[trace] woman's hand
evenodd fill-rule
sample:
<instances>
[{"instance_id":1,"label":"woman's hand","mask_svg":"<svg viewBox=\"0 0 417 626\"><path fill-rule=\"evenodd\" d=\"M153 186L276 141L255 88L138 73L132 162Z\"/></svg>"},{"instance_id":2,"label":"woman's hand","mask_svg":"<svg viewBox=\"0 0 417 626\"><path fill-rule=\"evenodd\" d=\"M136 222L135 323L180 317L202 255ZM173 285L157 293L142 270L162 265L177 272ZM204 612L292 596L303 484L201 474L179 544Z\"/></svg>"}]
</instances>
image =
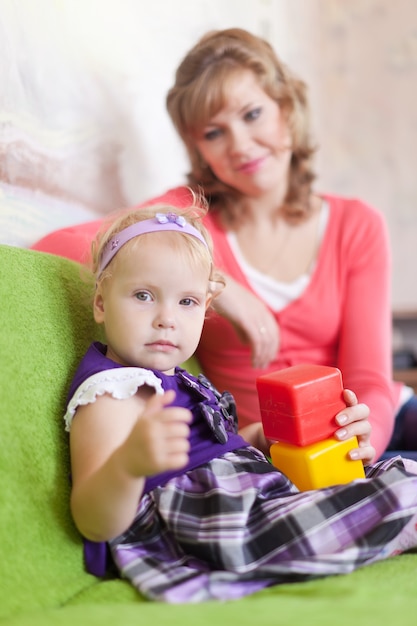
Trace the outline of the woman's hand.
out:
<instances>
[{"instance_id":1,"label":"woman's hand","mask_svg":"<svg viewBox=\"0 0 417 626\"><path fill-rule=\"evenodd\" d=\"M340 428L335 432L335 436L338 440L342 441L354 436L358 439L358 447L350 451L348 456L353 460L361 460L365 465L371 463L375 456L376 451L371 444L370 438L371 432L371 426L368 420L370 411L367 405L358 403L356 395L352 390L345 389L343 393L344 400L348 406L336 415L336 421Z\"/></svg>"},{"instance_id":2,"label":"woman's hand","mask_svg":"<svg viewBox=\"0 0 417 626\"><path fill-rule=\"evenodd\" d=\"M213 303L215 310L230 321L233 325L238 335L243 343L249 343L251 347L253 368L264 368L275 358L279 349L279 327L272 313L257 296L228 276L226 276L226 287Z\"/></svg>"},{"instance_id":3,"label":"woman's hand","mask_svg":"<svg viewBox=\"0 0 417 626\"><path fill-rule=\"evenodd\" d=\"M335 432L335 436L338 440L343 441L355 436L358 438L358 448L352 449L349 453L351 460L361 460L365 465L371 463L375 455L375 450L371 444L370 440L371 428L368 418L370 412L367 405L358 403L355 393L350 390L344 389L343 394L347 407L336 416L336 421L340 428ZM267 455L273 441L265 438L261 422L246 426L239 430L239 433L244 439Z\"/></svg>"}]
</instances>

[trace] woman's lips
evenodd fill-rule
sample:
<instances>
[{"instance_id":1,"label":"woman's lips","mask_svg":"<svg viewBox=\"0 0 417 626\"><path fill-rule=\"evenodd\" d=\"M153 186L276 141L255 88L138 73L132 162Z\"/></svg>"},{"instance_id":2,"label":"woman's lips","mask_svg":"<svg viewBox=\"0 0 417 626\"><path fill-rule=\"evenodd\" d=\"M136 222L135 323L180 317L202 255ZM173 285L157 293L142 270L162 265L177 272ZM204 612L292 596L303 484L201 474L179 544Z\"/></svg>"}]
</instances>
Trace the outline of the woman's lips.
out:
<instances>
[{"instance_id":1,"label":"woman's lips","mask_svg":"<svg viewBox=\"0 0 417 626\"><path fill-rule=\"evenodd\" d=\"M265 160L265 157L260 157L262 158L255 159L247 162L243 164L238 167L238 171L245 174L250 174L255 172L259 170L262 166Z\"/></svg>"}]
</instances>

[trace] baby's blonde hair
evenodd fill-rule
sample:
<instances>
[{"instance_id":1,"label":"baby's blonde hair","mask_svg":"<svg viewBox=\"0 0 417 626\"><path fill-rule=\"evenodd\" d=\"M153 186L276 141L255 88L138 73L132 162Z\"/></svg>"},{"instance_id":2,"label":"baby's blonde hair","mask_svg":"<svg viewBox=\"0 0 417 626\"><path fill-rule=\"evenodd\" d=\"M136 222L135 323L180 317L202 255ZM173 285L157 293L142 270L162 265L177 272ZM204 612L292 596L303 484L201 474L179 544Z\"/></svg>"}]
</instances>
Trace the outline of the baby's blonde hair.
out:
<instances>
[{"instance_id":1,"label":"baby's blonde hair","mask_svg":"<svg viewBox=\"0 0 417 626\"><path fill-rule=\"evenodd\" d=\"M197 267L207 267L209 279L209 291L214 296L218 295L223 288L225 283L223 276L214 266L213 257L213 246L210 234L203 224L202 219L207 211L206 205L193 194L194 202L184 210L164 203L131 210L121 214L108 225L101 229L92 243L92 269L97 285L110 278L120 259L137 245L140 245L141 237L160 237L162 233L156 230L149 233L144 233L134 237L122 246L120 250L101 272L100 267L106 247L112 238L125 229L136 223L151 219L160 214L181 216L202 235L207 246L196 237L180 230L172 230L163 231L164 241L173 247L176 254L186 254L188 262Z\"/></svg>"}]
</instances>

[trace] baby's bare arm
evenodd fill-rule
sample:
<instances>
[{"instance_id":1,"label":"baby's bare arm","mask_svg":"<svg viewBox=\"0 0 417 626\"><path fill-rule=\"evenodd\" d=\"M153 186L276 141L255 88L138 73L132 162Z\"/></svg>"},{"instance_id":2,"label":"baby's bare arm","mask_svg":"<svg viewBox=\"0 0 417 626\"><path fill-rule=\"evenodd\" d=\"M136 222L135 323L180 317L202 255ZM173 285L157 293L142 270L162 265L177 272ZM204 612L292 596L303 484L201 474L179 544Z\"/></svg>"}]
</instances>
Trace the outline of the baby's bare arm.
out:
<instances>
[{"instance_id":1,"label":"baby's bare arm","mask_svg":"<svg viewBox=\"0 0 417 626\"><path fill-rule=\"evenodd\" d=\"M249 443L261 451L268 456L269 452L270 446L272 442L266 439L261 422L257 422L246 426L239 430L239 434Z\"/></svg>"},{"instance_id":2,"label":"baby's bare arm","mask_svg":"<svg viewBox=\"0 0 417 626\"><path fill-rule=\"evenodd\" d=\"M175 397L173 391L160 396L144 397L143 392L125 400L118 400L106 394L97 398L94 403L79 407L72 424L70 444L73 487L71 497L71 508L75 523L82 534L93 541L106 541L126 530L132 522L142 493L146 476L185 466L188 460L189 442L189 424L191 416L188 410L177 407L166 407Z\"/></svg>"}]
</instances>

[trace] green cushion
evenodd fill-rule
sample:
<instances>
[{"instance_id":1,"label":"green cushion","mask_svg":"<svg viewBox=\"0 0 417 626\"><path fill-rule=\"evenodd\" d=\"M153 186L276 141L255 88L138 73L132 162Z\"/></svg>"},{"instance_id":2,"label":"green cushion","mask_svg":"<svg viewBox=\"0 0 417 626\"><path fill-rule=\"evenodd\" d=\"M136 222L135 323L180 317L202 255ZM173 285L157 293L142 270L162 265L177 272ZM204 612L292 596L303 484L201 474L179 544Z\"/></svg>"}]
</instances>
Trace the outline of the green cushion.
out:
<instances>
[{"instance_id":1,"label":"green cushion","mask_svg":"<svg viewBox=\"0 0 417 626\"><path fill-rule=\"evenodd\" d=\"M71 521L68 505L69 489L69 468L67 438L64 432L62 420L69 377L93 336L99 334L92 320L89 303L91 286L81 278L80 267L57 257L6 246L0 246L0 298L1 306L0 333L2 449L0 460L1 555L0 564L0 578L2 589L0 616L19 610L60 605L96 580L83 572L79 537Z\"/></svg>"},{"instance_id":2,"label":"green cushion","mask_svg":"<svg viewBox=\"0 0 417 626\"><path fill-rule=\"evenodd\" d=\"M84 572L82 556L82 541L72 522L69 509L69 466L68 443L62 420L68 384L80 358L91 341L102 336L91 316L91 283L86 281L82 267L64 258L2 245L0 249L0 362L2 367L0 390L1 449L0 461L0 623L8 626L113 625L156 624L177 626L248 625L311 625L364 626L393 623L415 626L417 611L417 554L408 554L368 567L349 575L275 587L238 601L174 606L145 602L127 582L118 579L101 581Z\"/></svg>"}]
</instances>

